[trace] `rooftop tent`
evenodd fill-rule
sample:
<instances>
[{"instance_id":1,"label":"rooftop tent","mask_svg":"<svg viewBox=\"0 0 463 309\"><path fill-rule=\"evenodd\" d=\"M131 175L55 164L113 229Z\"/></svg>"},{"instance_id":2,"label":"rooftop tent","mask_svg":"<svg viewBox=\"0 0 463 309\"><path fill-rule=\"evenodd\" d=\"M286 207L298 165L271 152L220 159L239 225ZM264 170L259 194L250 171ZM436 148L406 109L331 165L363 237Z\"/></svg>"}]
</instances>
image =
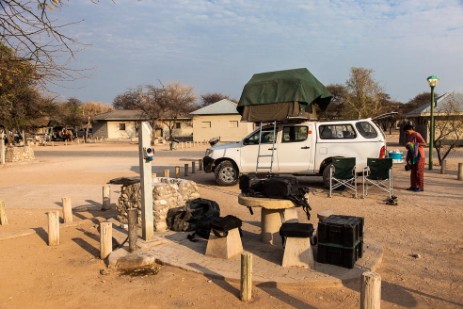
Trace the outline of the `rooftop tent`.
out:
<instances>
[{"instance_id":1,"label":"rooftop tent","mask_svg":"<svg viewBox=\"0 0 463 309\"><path fill-rule=\"evenodd\" d=\"M261 121L280 121L293 118L315 119L317 110L325 110L330 102L332 96L322 83L317 80L306 68L297 69L254 74L250 80L244 87L240 100L237 107L237 111L242 115L242 120L254 122Z\"/></svg>"}]
</instances>

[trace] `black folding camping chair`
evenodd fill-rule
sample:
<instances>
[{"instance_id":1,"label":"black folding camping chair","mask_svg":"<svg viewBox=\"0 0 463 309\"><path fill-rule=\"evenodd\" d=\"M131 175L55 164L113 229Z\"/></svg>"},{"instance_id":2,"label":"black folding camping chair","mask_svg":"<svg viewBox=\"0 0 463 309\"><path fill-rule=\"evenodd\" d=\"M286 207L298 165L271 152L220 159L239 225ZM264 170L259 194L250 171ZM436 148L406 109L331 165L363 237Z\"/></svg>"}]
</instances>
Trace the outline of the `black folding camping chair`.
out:
<instances>
[{"instance_id":1,"label":"black folding camping chair","mask_svg":"<svg viewBox=\"0 0 463 309\"><path fill-rule=\"evenodd\" d=\"M390 198L391 200L393 191L392 178L392 169L393 163L392 158L367 158L367 165L363 171L363 198L367 197L369 188L375 187L388 193L389 200Z\"/></svg>"},{"instance_id":2,"label":"black folding camping chair","mask_svg":"<svg viewBox=\"0 0 463 309\"><path fill-rule=\"evenodd\" d=\"M329 196L332 197L333 190L343 187L354 192L355 198L357 198L357 187L356 164L356 157L336 157L332 159L332 164L330 168L330 187Z\"/></svg>"}]
</instances>

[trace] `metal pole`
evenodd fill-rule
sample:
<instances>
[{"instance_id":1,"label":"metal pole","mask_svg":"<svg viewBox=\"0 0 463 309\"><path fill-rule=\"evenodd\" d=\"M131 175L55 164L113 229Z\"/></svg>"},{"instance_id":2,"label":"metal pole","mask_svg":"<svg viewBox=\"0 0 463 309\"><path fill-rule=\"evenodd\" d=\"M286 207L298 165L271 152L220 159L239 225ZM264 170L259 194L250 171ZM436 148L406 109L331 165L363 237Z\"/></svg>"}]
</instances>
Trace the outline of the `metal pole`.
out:
<instances>
[{"instance_id":1,"label":"metal pole","mask_svg":"<svg viewBox=\"0 0 463 309\"><path fill-rule=\"evenodd\" d=\"M430 119L430 135L429 140L430 138L429 145L429 161L428 166L429 170L433 170L433 158L434 138L434 86L431 86L431 100Z\"/></svg>"},{"instance_id":2,"label":"metal pole","mask_svg":"<svg viewBox=\"0 0 463 309\"><path fill-rule=\"evenodd\" d=\"M139 129L139 155L140 177L141 181L142 203L142 237L145 241L154 240L154 226L153 205L152 182L152 168L151 161L146 160L144 157L144 152L150 147L152 129L148 121L141 121Z\"/></svg>"}]
</instances>

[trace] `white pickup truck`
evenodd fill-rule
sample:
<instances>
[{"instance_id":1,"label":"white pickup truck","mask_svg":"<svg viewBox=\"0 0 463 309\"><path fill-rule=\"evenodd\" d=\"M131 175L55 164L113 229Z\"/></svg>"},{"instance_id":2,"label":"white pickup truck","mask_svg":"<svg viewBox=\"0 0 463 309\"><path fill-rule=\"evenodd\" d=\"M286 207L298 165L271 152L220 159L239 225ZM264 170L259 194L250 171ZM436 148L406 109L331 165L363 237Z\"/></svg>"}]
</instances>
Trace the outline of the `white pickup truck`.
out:
<instances>
[{"instance_id":1,"label":"white pickup truck","mask_svg":"<svg viewBox=\"0 0 463 309\"><path fill-rule=\"evenodd\" d=\"M256 169L258 158L259 160L258 166L271 168L271 174L289 174L297 176L322 175L325 185L329 182L329 169L332 158L337 156L350 157L355 157L357 170L361 171L366 165L368 157L379 158L386 156L386 143L384 133L370 118L366 119L339 121L310 121L277 123L276 130L272 127L263 127L261 135L259 128L239 142L219 145L215 145L207 149L203 162L205 172L214 172L217 183L224 186L236 184L241 174L266 173L265 169L261 170Z\"/></svg>"}]
</instances>

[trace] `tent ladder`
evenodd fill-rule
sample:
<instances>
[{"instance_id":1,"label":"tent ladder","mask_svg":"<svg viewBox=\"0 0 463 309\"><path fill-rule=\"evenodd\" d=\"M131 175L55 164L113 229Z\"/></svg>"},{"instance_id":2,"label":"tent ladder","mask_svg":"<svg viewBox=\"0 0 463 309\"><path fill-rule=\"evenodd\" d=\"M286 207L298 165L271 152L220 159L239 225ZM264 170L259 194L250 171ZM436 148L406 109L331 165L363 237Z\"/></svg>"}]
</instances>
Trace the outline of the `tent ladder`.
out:
<instances>
[{"instance_id":1,"label":"tent ladder","mask_svg":"<svg viewBox=\"0 0 463 309\"><path fill-rule=\"evenodd\" d=\"M267 171L269 175L272 174L273 162L274 161L275 145L277 134L277 122L273 121L270 126L264 129L264 122L260 122L260 128L258 150L256 164L256 174L263 171ZM263 163L262 160L264 158L270 158L270 163ZM270 155L265 149L266 147L270 147L266 149L271 151ZM270 145L270 140L271 142L271 146Z\"/></svg>"}]
</instances>

